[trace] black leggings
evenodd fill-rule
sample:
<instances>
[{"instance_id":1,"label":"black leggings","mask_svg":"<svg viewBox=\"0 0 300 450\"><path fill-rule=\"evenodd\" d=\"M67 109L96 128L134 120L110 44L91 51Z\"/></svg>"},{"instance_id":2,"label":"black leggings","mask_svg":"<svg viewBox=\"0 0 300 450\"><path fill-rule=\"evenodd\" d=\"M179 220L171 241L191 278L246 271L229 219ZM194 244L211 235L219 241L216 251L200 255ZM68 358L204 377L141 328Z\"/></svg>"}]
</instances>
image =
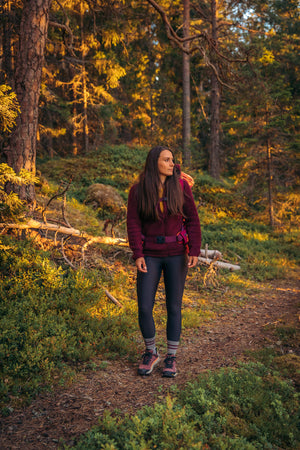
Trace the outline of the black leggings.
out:
<instances>
[{"instance_id":1,"label":"black leggings","mask_svg":"<svg viewBox=\"0 0 300 450\"><path fill-rule=\"evenodd\" d=\"M153 318L153 310L157 288L162 272L164 276L165 291L166 295L167 317L167 339L173 341L179 341L181 330L181 312L182 298L187 271L187 256L185 255L162 257L154 257L146 256L145 258L147 269L147 273L138 272L137 277L137 290L139 314L139 323L143 338L148 339L155 337L155 326Z\"/></svg>"}]
</instances>

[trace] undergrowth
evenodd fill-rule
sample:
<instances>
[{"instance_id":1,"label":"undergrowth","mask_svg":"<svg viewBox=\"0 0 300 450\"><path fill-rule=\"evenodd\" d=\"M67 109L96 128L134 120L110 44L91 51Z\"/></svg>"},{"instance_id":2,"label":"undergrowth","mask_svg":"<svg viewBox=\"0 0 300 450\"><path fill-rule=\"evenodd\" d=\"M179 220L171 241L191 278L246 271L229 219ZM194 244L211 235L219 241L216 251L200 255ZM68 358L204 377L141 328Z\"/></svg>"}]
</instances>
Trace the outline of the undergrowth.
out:
<instances>
[{"instance_id":1,"label":"undergrowth","mask_svg":"<svg viewBox=\"0 0 300 450\"><path fill-rule=\"evenodd\" d=\"M94 183L100 183L110 185L118 189L119 193L126 199L126 193L129 187L137 178L143 167L147 152L147 148L141 146L137 148L132 148L125 145L113 146L106 145L90 153L86 156L79 156L67 158L59 158L55 159L38 161L38 167L44 177L57 183L59 183L63 180L67 181L72 180L71 186L68 192L68 197L73 197L82 202L85 198L87 188Z\"/></svg>"},{"instance_id":2,"label":"undergrowth","mask_svg":"<svg viewBox=\"0 0 300 450\"><path fill-rule=\"evenodd\" d=\"M110 271L106 269L91 271L63 269L50 261L48 254L34 248L32 240L20 241L4 236L1 240L0 264L1 268L0 279L0 365L1 379L0 384L1 404L4 408L5 403L16 404L21 400L28 399L42 388L50 387L58 374L61 379L70 377L77 365L99 355L113 354L128 355L132 354L132 343L136 329L135 322L128 319L134 313L132 305L128 301L121 313L105 296L101 283L107 288L112 284L112 277ZM122 297L126 297L125 290Z\"/></svg>"},{"instance_id":3,"label":"undergrowth","mask_svg":"<svg viewBox=\"0 0 300 450\"><path fill-rule=\"evenodd\" d=\"M122 416L105 413L98 425L85 434L73 448L77 450L116 449L176 449L262 449L297 448L300 436L299 427L299 396L295 391L291 383L280 379L275 372L270 372L269 368L259 363L249 363L234 369L222 369L213 373L202 374L194 383L188 383L184 390L175 391L173 395L158 403L153 407L145 407L133 416Z\"/></svg>"}]
</instances>

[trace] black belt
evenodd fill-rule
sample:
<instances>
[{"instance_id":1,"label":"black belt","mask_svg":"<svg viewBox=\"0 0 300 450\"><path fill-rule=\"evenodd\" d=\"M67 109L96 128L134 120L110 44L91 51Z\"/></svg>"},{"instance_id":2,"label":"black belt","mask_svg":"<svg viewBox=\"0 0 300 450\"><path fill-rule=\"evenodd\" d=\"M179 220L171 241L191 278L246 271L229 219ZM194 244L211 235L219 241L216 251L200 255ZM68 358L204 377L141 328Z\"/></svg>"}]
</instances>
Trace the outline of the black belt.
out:
<instances>
[{"instance_id":1,"label":"black belt","mask_svg":"<svg viewBox=\"0 0 300 450\"><path fill-rule=\"evenodd\" d=\"M181 242L183 239L181 235L179 234L175 236L146 236L142 235L142 240L145 241L160 244L179 242Z\"/></svg>"}]
</instances>

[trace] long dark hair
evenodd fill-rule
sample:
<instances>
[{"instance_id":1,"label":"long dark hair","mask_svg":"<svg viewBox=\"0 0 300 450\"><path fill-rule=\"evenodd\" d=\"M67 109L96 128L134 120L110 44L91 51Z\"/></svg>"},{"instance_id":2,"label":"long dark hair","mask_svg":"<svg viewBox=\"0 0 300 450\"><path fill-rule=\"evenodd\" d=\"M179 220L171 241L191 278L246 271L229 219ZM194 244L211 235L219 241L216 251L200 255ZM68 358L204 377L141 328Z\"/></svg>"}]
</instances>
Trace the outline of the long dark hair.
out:
<instances>
[{"instance_id":1,"label":"long dark hair","mask_svg":"<svg viewBox=\"0 0 300 450\"><path fill-rule=\"evenodd\" d=\"M144 169L140 176L137 188L138 208L140 216L142 220L153 221L159 220L158 210L159 194L159 189L161 185L158 168L158 158L163 150L167 150L171 152L174 158L172 150L163 146L156 146L150 150L147 156ZM183 204L184 200L183 191L179 180L180 176L180 172L175 165L172 176L167 176L165 183L165 195L167 199L168 210L171 215L183 215Z\"/></svg>"}]
</instances>

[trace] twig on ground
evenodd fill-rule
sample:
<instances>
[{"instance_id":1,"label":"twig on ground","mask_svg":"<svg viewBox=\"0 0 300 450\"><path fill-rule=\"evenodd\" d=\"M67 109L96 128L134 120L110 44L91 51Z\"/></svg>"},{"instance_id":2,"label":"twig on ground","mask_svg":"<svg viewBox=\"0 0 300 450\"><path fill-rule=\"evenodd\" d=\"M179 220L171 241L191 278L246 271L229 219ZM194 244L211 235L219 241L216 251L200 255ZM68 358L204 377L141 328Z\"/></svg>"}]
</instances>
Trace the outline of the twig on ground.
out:
<instances>
[{"instance_id":1,"label":"twig on ground","mask_svg":"<svg viewBox=\"0 0 300 450\"><path fill-rule=\"evenodd\" d=\"M75 271L76 269L76 268L72 262L67 258L65 254L63 245L64 241L64 238L62 238L61 241L61 252L64 259L70 267L74 269Z\"/></svg>"},{"instance_id":2,"label":"twig on ground","mask_svg":"<svg viewBox=\"0 0 300 450\"><path fill-rule=\"evenodd\" d=\"M121 308L124 306L111 294L106 289L104 290L107 297L115 304Z\"/></svg>"}]
</instances>

